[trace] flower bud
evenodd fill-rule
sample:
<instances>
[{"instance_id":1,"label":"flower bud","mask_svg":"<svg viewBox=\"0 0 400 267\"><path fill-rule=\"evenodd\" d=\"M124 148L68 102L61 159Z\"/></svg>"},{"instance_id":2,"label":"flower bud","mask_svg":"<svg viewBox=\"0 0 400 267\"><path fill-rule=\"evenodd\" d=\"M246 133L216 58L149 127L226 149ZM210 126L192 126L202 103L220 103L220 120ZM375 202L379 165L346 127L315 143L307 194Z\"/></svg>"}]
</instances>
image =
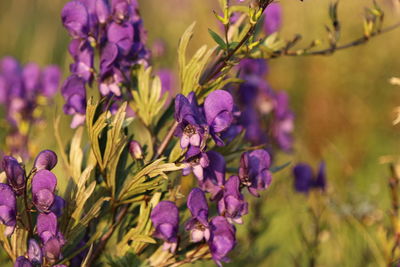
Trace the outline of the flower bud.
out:
<instances>
[{"instance_id":1,"label":"flower bud","mask_svg":"<svg viewBox=\"0 0 400 267\"><path fill-rule=\"evenodd\" d=\"M25 183L26 177L25 170L24 170L16 159L10 156L5 156L3 159L2 163L2 167L6 174L9 183L12 188L17 195L22 195L23 192L25 188Z\"/></svg>"},{"instance_id":2,"label":"flower bud","mask_svg":"<svg viewBox=\"0 0 400 267\"><path fill-rule=\"evenodd\" d=\"M135 160L142 159L143 157L143 152L141 146L137 141L133 140L132 140L129 145L129 152L133 159Z\"/></svg>"},{"instance_id":3,"label":"flower bud","mask_svg":"<svg viewBox=\"0 0 400 267\"><path fill-rule=\"evenodd\" d=\"M23 256L19 256L16 260L14 264L14 267L33 267L32 263L26 258Z\"/></svg>"},{"instance_id":4,"label":"flower bud","mask_svg":"<svg viewBox=\"0 0 400 267\"><path fill-rule=\"evenodd\" d=\"M42 169L52 170L58 162L56 153L51 150L44 150L40 152L35 159L34 163L34 167L38 170L44 170Z\"/></svg>"},{"instance_id":5,"label":"flower bud","mask_svg":"<svg viewBox=\"0 0 400 267\"><path fill-rule=\"evenodd\" d=\"M41 265L42 263L42 250L40 246L36 240L35 239L31 239L29 240L28 253L28 257L30 261L34 264Z\"/></svg>"}]
</instances>

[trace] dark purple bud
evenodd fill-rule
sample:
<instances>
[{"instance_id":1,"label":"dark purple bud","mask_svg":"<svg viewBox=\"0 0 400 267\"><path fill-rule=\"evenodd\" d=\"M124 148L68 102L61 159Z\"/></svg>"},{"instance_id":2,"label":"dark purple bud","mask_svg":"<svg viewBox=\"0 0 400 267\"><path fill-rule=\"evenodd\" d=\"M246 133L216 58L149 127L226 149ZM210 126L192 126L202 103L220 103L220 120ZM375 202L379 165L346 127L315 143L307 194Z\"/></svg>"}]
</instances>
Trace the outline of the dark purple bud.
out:
<instances>
[{"instance_id":1,"label":"dark purple bud","mask_svg":"<svg viewBox=\"0 0 400 267\"><path fill-rule=\"evenodd\" d=\"M161 201L152 210L150 218L151 218L155 231L154 236L165 241L164 246L164 250L170 250L172 254L176 251L177 245L177 240L178 242L177 236L179 224L179 212L177 207L174 202L168 201Z\"/></svg>"},{"instance_id":2,"label":"dark purple bud","mask_svg":"<svg viewBox=\"0 0 400 267\"><path fill-rule=\"evenodd\" d=\"M230 251L235 247L236 243L236 239L235 237L236 231L235 227L228 222L227 219L221 216L217 216L212 219L210 223L211 236L209 242L209 246L212 257L218 266L222 266L221 262L228 262L229 260L227 256Z\"/></svg>"},{"instance_id":3,"label":"dark purple bud","mask_svg":"<svg viewBox=\"0 0 400 267\"><path fill-rule=\"evenodd\" d=\"M261 149L243 153L241 158L239 172L239 177L242 185L246 186L251 194L257 197L259 197L258 191L264 190L268 188L271 183L272 179L271 172L269 171L270 165L270 157L267 151Z\"/></svg>"},{"instance_id":4,"label":"dark purple bud","mask_svg":"<svg viewBox=\"0 0 400 267\"><path fill-rule=\"evenodd\" d=\"M37 209L42 212L48 212L53 203L55 198L54 193L57 184L57 180L55 175L51 172L47 170L40 170L33 176L32 181L32 194L33 202Z\"/></svg>"},{"instance_id":5,"label":"dark purple bud","mask_svg":"<svg viewBox=\"0 0 400 267\"><path fill-rule=\"evenodd\" d=\"M294 187L297 192L304 193L308 193L310 189L312 184L313 176L312 168L307 164L299 163L301 164L296 165L293 170L294 178Z\"/></svg>"},{"instance_id":6,"label":"dark purple bud","mask_svg":"<svg viewBox=\"0 0 400 267\"><path fill-rule=\"evenodd\" d=\"M265 11L264 30L266 34L271 34L278 31L279 30L281 26L282 14L282 9L280 4L278 3L271 3L267 8Z\"/></svg>"},{"instance_id":7,"label":"dark purple bud","mask_svg":"<svg viewBox=\"0 0 400 267\"><path fill-rule=\"evenodd\" d=\"M89 21L89 17L88 12L84 4L79 1L70 1L63 7L61 16L62 18L62 22L64 26L68 31L70 35L74 38L86 38L88 33Z\"/></svg>"},{"instance_id":8,"label":"dark purple bud","mask_svg":"<svg viewBox=\"0 0 400 267\"><path fill-rule=\"evenodd\" d=\"M137 141L133 140L129 143L129 152L132 158L136 160L144 158L143 157L143 152L141 146Z\"/></svg>"},{"instance_id":9,"label":"dark purple bud","mask_svg":"<svg viewBox=\"0 0 400 267\"><path fill-rule=\"evenodd\" d=\"M210 235L208 220L208 206L206 198L204 192L198 188L194 188L190 193L187 200L187 206L192 214L192 218L187 222L185 229L190 232L191 240L193 242L199 242L204 239L209 241Z\"/></svg>"},{"instance_id":10,"label":"dark purple bud","mask_svg":"<svg viewBox=\"0 0 400 267\"><path fill-rule=\"evenodd\" d=\"M10 186L6 184L0 183L0 222L7 227L5 227L4 235L9 236L13 233L16 225L16 199L15 194L13 190Z\"/></svg>"},{"instance_id":11,"label":"dark purple bud","mask_svg":"<svg viewBox=\"0 0 400 267\"><path fill-rule=\"evenodd\" d=\"M22 194L25 188L26 175L24 170L16 159L10 156L4 156L3 159L2 163L2 167L6 174L9 183L15 192L18 196Z\"/></svg>"},{"instance_id":12,"label":"dark purple bud","mask_svg":"<svg viewBox=\"0 0 400 267\"><path fill-rule=\"evenodd\" d=\"M243 196L240 191L240 181L238 176L231 176L226 183L224 187L224 193L223 198L220 199L218 203L218 213L222 216L226 217L230 222L234 222L239 224L243 224L242 216L248 213L248 203L245 201Z\"/></svg>"},{"instance_id":13,"label":"dark purple bud","mask_svg":"<svg viewBox=\"0 0 400 267\"><path fill-rule=\"evenodd\" d=\"M206 98L204 104L204 110L207 123L213 131L213 132L218 133L223 131L229 127L233 119L233 113L232 115L233 107L233 99L230 93L226 91L222 90L217 90L210 93Z\"/></svg>"},{"instance_id":14,"label":"dark purple bud","mask_svg":"<svg viewBox=\"0 0 400 267\"><path fill-rule=\"evenodd\" d=\"M60 82L61 77L61 73L59 67L52 65L45 68L42 73L42 94L47 97L51 97L55 95L57 92Z\"/></svg>"},{"instance_id":15,"label":"dark purple bud","mask_svg":"<svg viewBox=\"0 0 400 267\"><path fill-rule=\"evenodd\" d=\"M42 254L42 250L40 246L36 240L35 239L31 239L29 240L28 249L28 257L31 263L35 264L36 265L41 265L42 263L42 259L43 255Z\"/></svg>"},{"instance_id":16,"label":"dark purple bud","mask_svg":"<svg viewBox=\"0 0 400 267\"><path fill-rule=\"evenodd\" d=\"M14 262L14 267L33 267L32 263L26 258L23 256L19 256L16 260L15 264Z\"/></svg>"},{"instance_id":17,"label":"dark purple bud","mask_svg":"<svg viewBox=\"0 0 400 267\"><path fill-rule=\"evenodd\" d=\"M44 150L40 152L35 159L34 163L34 167L38 170L37 171L45 169L50 170L52 170L55 166L57 163L57 157L56 153L51 150Z\"/></svg>"}]
</instances>

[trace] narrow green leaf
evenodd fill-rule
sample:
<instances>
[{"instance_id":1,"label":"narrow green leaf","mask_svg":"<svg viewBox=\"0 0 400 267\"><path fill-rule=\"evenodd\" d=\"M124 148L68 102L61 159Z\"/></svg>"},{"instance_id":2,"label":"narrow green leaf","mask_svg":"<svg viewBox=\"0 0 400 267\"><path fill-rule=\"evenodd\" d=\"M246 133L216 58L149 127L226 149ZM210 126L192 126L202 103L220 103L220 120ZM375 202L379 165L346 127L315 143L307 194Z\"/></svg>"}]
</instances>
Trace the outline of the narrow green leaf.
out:
<instances>
[{"instance_id":1,"label":"narrow green leaf","mask_svg":"<svg viewBox=\"0 0 400 267\"><path fill-rule=\"evenodd\" d=\"M226 49L227 46L224 40L216 33L210 29L208 29L209 34L210 34L213 39L221 48Z\"/></svg>"}]
</instances>

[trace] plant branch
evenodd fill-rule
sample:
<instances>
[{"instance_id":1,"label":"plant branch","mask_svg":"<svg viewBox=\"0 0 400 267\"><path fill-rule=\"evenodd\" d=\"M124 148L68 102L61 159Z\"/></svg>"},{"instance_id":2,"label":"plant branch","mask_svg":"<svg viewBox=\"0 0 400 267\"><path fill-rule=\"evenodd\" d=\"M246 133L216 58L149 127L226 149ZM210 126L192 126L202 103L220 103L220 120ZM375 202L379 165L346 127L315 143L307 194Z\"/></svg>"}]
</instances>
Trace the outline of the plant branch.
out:
<instances>
[{"instance_id":1,"label":"plant branch","mask_svg":"<svg viewBox=\"0 0 400 267\"><path fill-rule=\"evenodd\" d=\"M164 151L166 148L169 142L173 136L175 131L179 124L176 120L170 129L162 142L158 148L156 153L154 157L152 158L154 159L158 158Z\"/></svg>"},{"instance_id":2,"label":"plant branch","mask_svg":"<svg viewBox=\"0 0 400 267\"><path fill-rule=\"evenodd\" d=\"M100 255L106 246L108 241L111 237L120 223L121 223L123 219L127 213L129 209L129 205L125 206L123 206L119 212L114 218L113 224L112 225L108 231L102 236L99 242L96 246L93 253L89 259L87 263L87 266L92 266L92 264Z\"/></svg>"},{"instance_id":3,"label":"plant branch","mask_svg":"<svg viewBox=\"0 0 400 267\"><path fill-rule=\"evenodd\" d=\"M392 31L400 27L400 22L399 22L392 25L382 29L378 31L373 32L369 37L364 36L362 37L345 44L320 50L312 51L299 50L297 51L281 51L281 53L277 56L281 55L290 56L303 56L324 55L329 55L337 51L342 50L360 45L361 45L367 42L373 37Z\"/></svg>"}]
</instances>

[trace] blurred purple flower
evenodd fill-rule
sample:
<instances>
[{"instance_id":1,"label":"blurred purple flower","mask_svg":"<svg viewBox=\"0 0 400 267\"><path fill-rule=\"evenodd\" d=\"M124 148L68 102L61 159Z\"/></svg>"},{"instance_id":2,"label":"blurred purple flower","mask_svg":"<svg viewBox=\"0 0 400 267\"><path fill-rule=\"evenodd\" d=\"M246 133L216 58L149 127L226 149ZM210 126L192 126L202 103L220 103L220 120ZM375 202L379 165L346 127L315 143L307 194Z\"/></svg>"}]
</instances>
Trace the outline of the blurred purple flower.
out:
<instances>
[{"instance_id":1,"label":"blurred purple flower","mask_svg":"<svg viewBox=\"0 0 400 267\"><path fill-rule=\"evenodd\" d=\"M40 170L33 176L32 181L32 200L37 209L41 212L49 212L50 208L53 204L55 199L54 191L57 184L57 180L55 175L51 172L47 170Z\"/></svg>"},{"instance_id":2,"label":"blurred purple flower","mask_svg":"<svg viewBox=\"0 0 400 267\"><path fill-rule=\"evenodd\" d=\"M325 163L321 161L317 175L315 177L312 169L310 165L304 163L300 163L296 165L293 169L294 179L294 187L297 192L301 193L308 194L311 189L317 188L325 191L326 185L326 178Z\"/></svg>"},{"instance_id":3,"label":"blurred purple flower","mask_svg":"<svg viewBox=\"0 0 400 267\"><path fill-rule=\"evenodd\" d=\"M63 235L59 232L58 228L57 219L56 215L51 212L47 214L43 213L39 213L37 220L37 232L40 237L43 244L43 253L47 260L53 263L60 258L62 246L66 243L65 242Z\"/></svg>"},{"instance_id":4,"label":"blurred purple flower","mask_svg":"<svg viewBox=\"0 0 400 267\"><path fill-rule=\"evenodd\" d=\"M265 18L263 27L266 34L271 34L278 31L280 29L282 21L282 9L280 4L278 3L270 3L264 13Z\"/></svg>"},{"instance_id":5,"label":"blurred purple flower","mask_svg":"<svg viewBox=\"0 0 400 267\"><path fill-rule=\"evenodd\" d=\"M186 231L190 231L191 242L201 242L204 238L207 242L210 237L210 233L208 219L208 206L206 198L204 192L198 188L193 188L188 197L187 202L187 206L191 213L192 217L187 223L185 227Z\"/></svg>"},{"instance_id":6,"label":"blurred purple flower","mask_svg":"<svg viewBox=\"0 0 400 267\"><path fill-rule=\"evenodd\" d=\"M5 227L4 236L9 236L13 233L16 226L17 219L16 218L16 212L17 214L16 205L16 198L14 192L10 186L6 184L0 183L0 222L7 227Z\"/></svg>"},{"instance_id":7,"label":"blurred purple flower","mask_svg":"<svg viewBox=\"0 0 400 267\"><path fill-rule=\"evenodd\" d=\"M59 84L60 84L61 74L60 68L54 65L51 65L44 68L42 74L42 94L47 97L52 97L56 94Z\"/></svg>"},{"instance_id":8,"label":"blurred purple flower","mask_svg":"<svg viewBox=\"0 0 400 267\"><path fill-rule=\"evenodd\" d=\"M150 218L151 218L155 231L154 236L165 241L162 249L171 251L172 254L176 251L177 247L178 238L177 238L179 223L179 212L177 207L174 202L168 201L161 201L152 210Z\"/></svg>"},{"instance_id":9,"label":"blurred purple flower","mask_svg":"<svg viewBox=\"0 0 400 267\"><path fill-rule=\"evenodd\" d=\"M289 108L289 102L287 93L282 91L276 92L275 101L274 117L272 123L272 134L276 142L282 150L286 151L290 151L293 146L293 138L292 134L294 129L294 116L293 112Z\"/></svg>"},{"instance_id":10,"label":"blurred purple flower","mask_svg":"<svg viewBox=\"0 0 400 267\"><path fill-rule=\"evenodd\" d=\"M55 152L51 150L44 150L40 152L35 159L34 163L34 167L35 167L37 171L44 169L51 170L54 168L58 161L57 156Z\"/></svg>"},{"instance_id":11,"label":"blurred purple flower","mask_svg":"<svg viewBox=\"0 0 400 267\"><path fill-rule=\"evenodd\" d=\"M70 75L64 83L62 87L62 94L66 102L63 108L65 113L71 115L75 115L71 123L71 127L74 128L84 123L85 119L86 107L86 94L85 81L81 78L75 75Z\"/></svg>"},{"instance_id":12,"label":"blurred purple flower","mask_svg":"<svg viewBox=\"0 0 400 267\"><path fill-rule=\"evenodd\" d=\"M270 157L267 151L261 149L248 152L242 154L240 162L239 175L240 180L242 185L248 188L249 192L254 196L259 197L258 191L264 190L268 188L272 181L271 172L269 171L270 165Z\"/></svg>"},{"instance_id":13,"label":"blurred purple flower","mask_svg":"<svg viewBox=\"0 0 400 267\"><path fill-rule=\"evenodd\" d=\"M62 18L62 22L64 26L68 31L71 36L75 38L86 38L89 32L89 18L88 11L86 7L82 2L78 1L73 1L66 3L62 10L61 16Z\"/></svg>"},{"instance_id":14,"label":"blurred purple flower","mask_svg":"<svg viewBox=\"0 0 400 267\"><path fill-rule=\"evenodd\" d=\"M240 181L238 176L231 176L225 184L224 188L223 197L219 200L218 205L218 213L222 216L226 217L230 222L234 222L239 224L243 224L242 216L248 213L248 203L244 200L244 196L240 193Z\"/></svg>"},{"instance_id":15,"label":"blurred purple flower","mask_svg":"<svg viewBox=\"0 0 400 267\"><path fill-rule=\"evenodd\" d=\"M235 247L236 243L236 236L235 238L236 231L235 227L228 222L227 219L221 216L217 216L212 219L210 223L210 227L211 233L210 239L208 242L212 256L213 260L215 261L218 266L222 267L221 261L224 262L228 262L229 260L227 256L230 251Z\"/></svg>"},{"instance_id":16,"label":"blurred purple flower","mask_svg":"<svg viewBox=\"0 0 400 267\"><path fill-rule=\"evenodd\" d=\"M10 156L4 156L2 162L2 168L5 172L9 183L17 195L22 195L26 185L26 176L25 171L16 159Z\"/></svg>"}]
</instances>

